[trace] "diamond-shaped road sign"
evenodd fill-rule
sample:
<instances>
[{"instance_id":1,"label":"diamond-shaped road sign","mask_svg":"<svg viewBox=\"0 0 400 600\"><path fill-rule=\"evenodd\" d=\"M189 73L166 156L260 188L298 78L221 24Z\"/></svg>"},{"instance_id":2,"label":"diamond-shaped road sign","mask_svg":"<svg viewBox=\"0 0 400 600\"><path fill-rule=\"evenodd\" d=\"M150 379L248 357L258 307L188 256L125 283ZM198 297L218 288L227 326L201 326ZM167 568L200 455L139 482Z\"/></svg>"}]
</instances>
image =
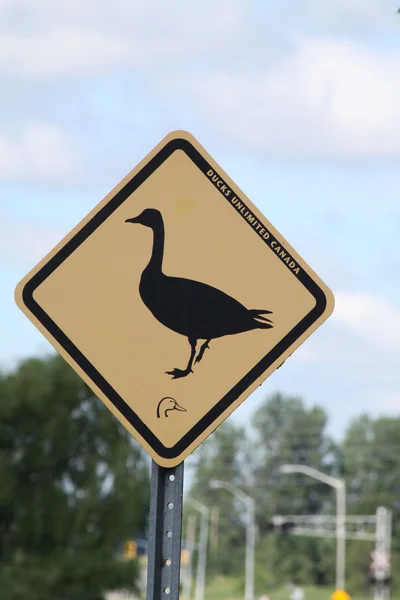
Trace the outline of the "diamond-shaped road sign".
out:
<instances>
[{"instance_id":1,"label":"diamond-shaped road sign","mask_svg":"<svg viewBox=\"0 0 400 600\"><path fill-rule=\"evenodd\" d=\"M18 285L16 295L17 304L49 341L148 452L159 465L171 467L177 465L191 452L331 314L334 302L332 293L261 213L190 134L179 131L170 134L69 233Z\"/></svg>"}]
</instances>

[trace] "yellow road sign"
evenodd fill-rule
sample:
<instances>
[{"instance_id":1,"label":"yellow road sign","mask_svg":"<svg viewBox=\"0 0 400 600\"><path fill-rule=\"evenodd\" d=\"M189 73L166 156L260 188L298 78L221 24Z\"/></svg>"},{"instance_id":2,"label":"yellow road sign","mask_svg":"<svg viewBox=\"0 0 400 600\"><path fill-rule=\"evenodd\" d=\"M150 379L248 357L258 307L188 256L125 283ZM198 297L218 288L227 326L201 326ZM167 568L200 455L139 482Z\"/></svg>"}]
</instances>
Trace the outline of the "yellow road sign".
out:
<instances>
[{"instance_id":1,"label":"yellow road sign","mask_svg":"<svg viewBox=\"0 0 400 600\"><path fill-rule=\"evenodd\" d=\"M137 545L135 541L133 540L128 540L124 542L124 548L123 553L124 557L129 559L133 559L137 557Z\"/></svg>"},{"instance_id":2,"label":"yellow road sign","mask_svg":"<svg viewBox=\"0 0 400 600\"><path fill-rule=\"evenodd\" d=\"M187 549L182 549L181 552L181 565L185 565L189 564L191 555L190 551Z\"/></svg>"},{"instance_id":3,"label":"yellow road sign","mask_svg":"<svg viewBox=\"0 0 400 600\"><path fill-rule=\"evenodd\" d=\"M331 314L334 302L332 294L312 270L191 135L185 132L172 132L21 281L16 290L16 301L22 310L160 466L176 466L191 452Z\"/></svg>"}]
</instances>

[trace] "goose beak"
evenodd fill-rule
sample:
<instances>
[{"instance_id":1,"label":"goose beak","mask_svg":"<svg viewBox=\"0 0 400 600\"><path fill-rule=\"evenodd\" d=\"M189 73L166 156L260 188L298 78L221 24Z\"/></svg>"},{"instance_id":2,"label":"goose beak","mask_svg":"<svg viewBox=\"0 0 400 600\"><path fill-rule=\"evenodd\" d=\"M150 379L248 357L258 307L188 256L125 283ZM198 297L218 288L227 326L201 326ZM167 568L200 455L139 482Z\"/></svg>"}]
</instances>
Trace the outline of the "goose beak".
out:
<instances>
[{"instance_id":1,"label":"goose beak","mask_svg":"<svg viewBox=\"0 0 400 600\"><path fill-rule=\"evenodd\" d=\"M182 412L187 412L185 408L181 407L178 403L175 403L174 409Z\"/></svg>"},{"instance_id":2,"label":"goose beak","mask_svg":"<svg viewBox=\"0 0 400 600\"><path fill-rule=\"evenodd\" d=\"M130 218L125 220L126 223L139 223L138 217L134 217L136 218Z\"/></svg>"}]
</instances>

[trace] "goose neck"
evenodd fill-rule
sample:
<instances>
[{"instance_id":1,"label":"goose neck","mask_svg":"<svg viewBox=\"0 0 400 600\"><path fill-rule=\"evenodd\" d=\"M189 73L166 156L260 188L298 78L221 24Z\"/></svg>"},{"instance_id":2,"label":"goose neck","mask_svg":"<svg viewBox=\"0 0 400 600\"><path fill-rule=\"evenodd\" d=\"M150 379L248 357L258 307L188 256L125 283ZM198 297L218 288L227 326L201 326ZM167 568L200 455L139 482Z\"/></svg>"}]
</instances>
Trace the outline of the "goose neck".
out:
<instances>
[{"instance_id":1,"label":"goose neck","mask_svg":"<svg viewBox=\"0 0 400 600\"><path fill-rule=\"evenodd\" d=\"M153 246L151 258L148 267L160 271L162 270L162 265L164 250L164 246L165 236L163 223L158 223L157 227L153 227Z\"/></svg>"}]
</instances>

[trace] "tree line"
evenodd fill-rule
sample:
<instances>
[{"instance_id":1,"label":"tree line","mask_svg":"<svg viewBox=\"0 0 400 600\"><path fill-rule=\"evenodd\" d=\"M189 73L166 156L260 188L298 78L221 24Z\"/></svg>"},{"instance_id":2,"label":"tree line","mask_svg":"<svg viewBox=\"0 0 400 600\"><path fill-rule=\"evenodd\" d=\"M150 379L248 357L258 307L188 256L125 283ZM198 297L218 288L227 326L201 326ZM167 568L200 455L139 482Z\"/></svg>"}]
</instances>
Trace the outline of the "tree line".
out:
<instances>
[{"instance_id":1,"label":"tree line","mask_svg":"<svg viewBox=\"0 0 400 600\"><path fill-rule=\"evenodd\" d=\"M243 507L230 493L209 487L209 482L214 479L229 481L253 497L256 505L257 540L256 555L256 593L260 594L289 582L295 583L333 586L335 578L335 539L292 536L290 528L278 529L272 524L275 515L335 515L335 491L325 484L300 474L283 475L279 468L284 463L307 465L332 476L345 478L347 488L347 513L355 515L374 515L378 506L384 506L393 511L393 537L392 546L393 586L399 585L396 576L400 562L400 544L398 538L400 511L400 417L372 418L365 414L352 420L339 443L327 433L328 415L321 406L308 407L302 399L276 393L266 399L254 414L250 427L243 428L229 419L197 450L192 459L193 481L190 496L200 500L217 511L218 521L216 545L214 531L209 553L209 578L218 573L233 575L243 573L245 534ZM347 541L347 588L354 592L365 591L369 585L368 574L374 542Z\"/></svg>"},{"instance_id":2,"label":"tree line","mask_svg":"<svg viewBox=\"0 0 400 600\"><path fill-rule=\"evenodd\" d=\"M138 590L138 563L121 558L125 539L146 538L149 501L149 458L107 409L59 356L27 359L8 372L0 373L0 578L3 596L9 600L24 600L34 594L35 600L101 600L105 590L122 588ZM189 495L214 508L214 520L208 553L208 580L219 574L235 577L243 572L245 536L243 507L226 491L209 488L211 479L228 481L252 496L256 505L257 540L256 553L256 594L288 582L328 585L334 583L335 543L332 539L296 537L288 531L277 531L272 525L274 515L282 514L335 514L335 492L326 485L300 475L284 476L278 469L284 463L305 464L336 477L345 477L347 485L347 507L349 514L373 515L379 505L393 510L394 536L392 550L394 585L400 562L400 544L398 540L400 509L400 417L372 418L364 414L351 422L340 443L327 433L328 417L323 407L308 407L301 398L275 394L264 400L245 429L230 419L202 444L187 462L186 471L191 473ZM350 590L360 590L367 585L371 543L354 541L347 544L347 578ZM185 516L191 511L189 499L185 508Z\"/></svg>"},{"instance_id":3,"label":"tree line","mask_svg":"<svg viewBox=\"0 0 400 600\"><path fill-rule=\"evenodd\" d=\"M121 550L124 540L140 535L146 529L149 495L148 462L140 448L108 410L60 357L52 356L48 358L26 360L11 372L0 374L0 569L1 597L10 600L100 600L104 598L104 591L122 588L135 590L137 586L137 562L121 560Z\"/></svg>"}]
</instances>

